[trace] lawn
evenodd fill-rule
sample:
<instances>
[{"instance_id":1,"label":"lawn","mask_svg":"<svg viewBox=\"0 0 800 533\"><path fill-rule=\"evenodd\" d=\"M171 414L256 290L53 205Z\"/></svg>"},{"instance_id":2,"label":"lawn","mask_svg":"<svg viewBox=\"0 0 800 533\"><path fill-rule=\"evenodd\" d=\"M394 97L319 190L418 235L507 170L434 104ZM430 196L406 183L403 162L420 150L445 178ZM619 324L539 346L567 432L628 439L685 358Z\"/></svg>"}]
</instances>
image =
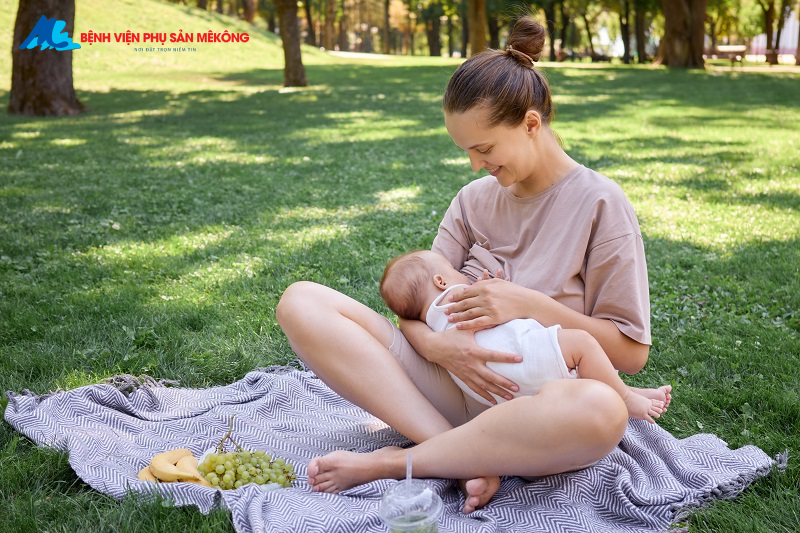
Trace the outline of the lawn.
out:
<instances>
[{"instance_id":1,"label":"lawn","mask_svg":"<svg viewBox=\"0 0 800 533\"><path fill-rule=\"evenodd\" d=\"M290 362L295 358L273 315L281 293L292 281L308 279L329 285L390 316L376 290L385 261L402 250L429 247L448 202L461 186L477 176L444 131L440 107L442 89L458 62L440 58L344 59L305 49L311 88L284 91L277 40L244 24L170 5L145 1L152 31L235 29L254 33L247 53L208 46L191 55L149 56L116 43L75 52L75 85L89 112L74 118L46 119L3 116L0 122L0 390L45 392L91 384L118 373L146 374L194 387L231 383L253 368ZM714 433L734 447L755 444L772 456L789 449L789 469L760 480L733 502L721 502L691 518L690 531L795 531L800 525L800 398L800 104L797 100L800 70L770 73L724 68L685 72L645 67L544 65L558 104L555 129L574 159L607 175L622 185L638 213L646 243L652 304L653 347L646 370L625 380L634 385L673 384L675 401L659 424L679 438L700 432ZM77 479L63 454L35 447L4 422L0 426L0 531L232 531L226 512L209 515L131 498L121 503L94 491ZM119 9L106 13L98 0L78 4L76 31L111 31L143 2L119 2ZM10 54L0 54L0 107L8 104ZM16 3L0 0L0 27L12 26ZM10 38L2 37L0 49L10 49Z\"/></svg>"}]
</instances>

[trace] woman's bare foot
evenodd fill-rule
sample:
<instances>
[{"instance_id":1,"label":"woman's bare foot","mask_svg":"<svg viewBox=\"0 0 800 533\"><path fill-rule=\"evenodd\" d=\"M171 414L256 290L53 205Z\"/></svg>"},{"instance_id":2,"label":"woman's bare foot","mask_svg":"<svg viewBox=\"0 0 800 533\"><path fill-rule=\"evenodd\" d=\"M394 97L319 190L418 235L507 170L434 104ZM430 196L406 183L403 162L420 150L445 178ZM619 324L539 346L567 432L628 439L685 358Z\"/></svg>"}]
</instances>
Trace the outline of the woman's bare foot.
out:
<instances>
[{"instance_id":1,"label":"woman's bare foot","mask_svg":"<svg viewBox=\"0 0 800 533\"><path fill-rule=\"evenodd\" d=\"M391 446L368 453L359 453L343 451L335 451L322 457L316 457L309 462L307 470L308 474L308 482L314 492L321 492L336 493L377 479L394 478L391 459L403 448Z\"/></svg>"},{"instance_id":2,"label":"woman's bare foot","mask_svg":"<svg viewBox=\"0 0 800 533\"><path fill-rule=\"evenodd\" d=\"M663 410L665 413L671 401L671 392L672 388L671 385L665 385L654 389L650 388L643 388L629 387L633 392L650 399L662 401L664 403Z\"/></svg>"},{"instance_id":3,"label":"woman's bare foot","mask_svg":"<svg viewBox=\"0 0 800 533\"><path fill-rule=\"evenodd\" d=\"M499 488L500 484L500 477L483 477L469 480L459 480L459 485L465 496L465 503L462 512L468 514L485 506L492 498Z\"/></svg>"},{"instance_id":4,"label":"woman's bare foot","mask_svg":"<svg viewBox=\"0 0 800 533\"><path fill-rule=\"evenodd\" d=\"M639 394L631 389L628 394L623 398L628 410L629 417L637 419L645 420L651 423L655 423L654 418L659 418L661 414L665 411L663 401L649 398Z\"/></svg>"}]
</instances>

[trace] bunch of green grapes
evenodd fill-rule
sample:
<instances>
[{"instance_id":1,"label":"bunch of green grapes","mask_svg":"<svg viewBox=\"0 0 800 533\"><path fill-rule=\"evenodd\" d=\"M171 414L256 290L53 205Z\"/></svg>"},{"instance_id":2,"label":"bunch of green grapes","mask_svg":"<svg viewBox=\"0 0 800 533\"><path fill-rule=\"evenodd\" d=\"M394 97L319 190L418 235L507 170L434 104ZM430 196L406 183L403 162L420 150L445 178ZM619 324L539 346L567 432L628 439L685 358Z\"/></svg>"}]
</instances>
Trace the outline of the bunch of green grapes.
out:
<instances>
[{"instance_id":1,"label":"bunch of green grapes","mask_svg":"<svg viewBox=\"0 0 800 533\"><path fill-rule=\"evenodd\" d=\"M270 483L276 483L285 488L291 487L292 483L296 478L293 466L281 458L273 458L263 450L251 451L240 449L234 452L221 452L208 454L198 466L198 470L213 486L223 489L231 489L238 488L247 483L255 483L259 485Z\"/></svg>"}]
</instances>

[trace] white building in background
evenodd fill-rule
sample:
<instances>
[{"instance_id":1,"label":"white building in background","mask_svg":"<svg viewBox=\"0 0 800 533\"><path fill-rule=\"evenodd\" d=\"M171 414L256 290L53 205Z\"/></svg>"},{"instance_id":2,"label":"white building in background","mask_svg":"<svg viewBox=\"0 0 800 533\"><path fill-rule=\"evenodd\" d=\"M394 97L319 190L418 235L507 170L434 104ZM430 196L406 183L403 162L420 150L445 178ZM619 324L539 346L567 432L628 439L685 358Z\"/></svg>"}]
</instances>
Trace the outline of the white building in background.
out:
<instances>
[{"instance_id":1,"label":"white building in background","mask_svg":"<svg viewBox=\"0 0 800 533\"><path fill-rule=\"evenodd\" d=\"M800 31L800 22L797 14L794 10L785 21L783 30L781 36L781 41L778 45L778 55L789 55L794 56L797 50L798 42L798 34ZM766 34L760 34L751 40L750 54L755 55L762 56L766 54ZM777 19L774 25L773 41L777 33Z\"/></svg>"}]
</instances>

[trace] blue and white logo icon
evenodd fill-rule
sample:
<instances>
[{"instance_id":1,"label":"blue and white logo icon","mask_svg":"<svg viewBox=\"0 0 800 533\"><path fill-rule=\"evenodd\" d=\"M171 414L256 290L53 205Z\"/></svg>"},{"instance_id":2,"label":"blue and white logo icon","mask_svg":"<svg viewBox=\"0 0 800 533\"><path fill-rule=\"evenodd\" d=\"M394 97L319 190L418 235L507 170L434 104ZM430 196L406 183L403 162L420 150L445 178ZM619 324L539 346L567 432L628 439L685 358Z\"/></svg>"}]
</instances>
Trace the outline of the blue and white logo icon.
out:
<instances>
[{"instance_id":1,"label":"blue and white logo icon","mask_svg":"<svg viewBox=\"0 0 800 533\"><path fill-rule=\"evenodd\" d=\"M75 49L80 49L81 45L72 41L67 32L62 32L66 24L65 21L61 21L54 18L49 19L43 15L26 39L20 46L20 49L31 49L41 45L41 50L52 48L59 51L63 51Z\"/></svg>"}]
</instances>

